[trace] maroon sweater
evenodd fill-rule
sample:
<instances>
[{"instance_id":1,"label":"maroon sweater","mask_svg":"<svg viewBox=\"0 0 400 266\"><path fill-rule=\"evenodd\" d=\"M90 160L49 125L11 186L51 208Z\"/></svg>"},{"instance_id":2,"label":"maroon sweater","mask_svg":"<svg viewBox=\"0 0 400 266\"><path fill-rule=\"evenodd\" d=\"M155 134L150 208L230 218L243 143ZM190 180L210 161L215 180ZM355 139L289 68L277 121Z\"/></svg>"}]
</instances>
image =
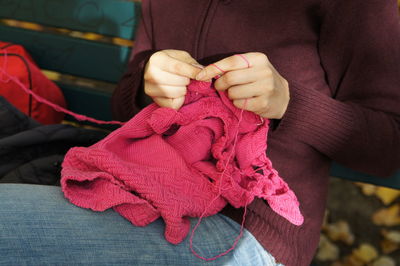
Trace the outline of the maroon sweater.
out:
<instances>
[{"instance_id":1,"label":"maroon sweater","mask_svg":"<svg viewBox=\"0 0 400 266\"><path fill-rule=\"evenodd\" d=\"M374 175L387 176L400 167L400 24L396 0L286 0L142 0L142 20L138 30L132 59L113 96L113 113L117 119L128 120L143 107L143 79L144 67L150 55L156 51L166 49L177 49L187 51L202 64L206 65L236 53L255 52L265 53L278 72L290 83L290 101L286 113L269 134L267 154L280 174L297 195L306 222L298 228L272 211L266 202L260 199L250 204L245 226L276 259L286 265L300 266L309 264L318 245L319 235L326 202L330 164L334 160L348 167ZM222 213L240 221L242 211L227 207Z\"/></svg>"}]
</instances>

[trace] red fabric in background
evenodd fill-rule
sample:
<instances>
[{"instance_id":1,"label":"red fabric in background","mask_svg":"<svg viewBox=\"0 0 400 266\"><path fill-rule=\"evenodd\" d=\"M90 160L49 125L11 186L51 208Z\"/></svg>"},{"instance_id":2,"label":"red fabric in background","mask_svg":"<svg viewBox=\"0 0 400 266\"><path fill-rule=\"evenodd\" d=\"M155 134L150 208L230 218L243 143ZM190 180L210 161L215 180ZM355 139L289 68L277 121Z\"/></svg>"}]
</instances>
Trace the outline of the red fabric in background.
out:
<instances>
[{"instance_id":1,"label":"red fabric in background","mask_svg":"<svg viewBox=\"0 0 400 266\"><path fill-rule=\"evenodd\" d=\"M37 94L45 98L51 102L66 108L66 102L61 90L55 83L51 81L44 75L28 53L22 46L4 42L0 42L0 67L10 75L17 77L25 86ZM56 111L49 106L38 102L25 92L16 84L0 73L0 96L4 97L21 111L30 116L34 119L43 124L54 124L59 123L64 119L64 114Z\"/></svg>"}]
</instances>

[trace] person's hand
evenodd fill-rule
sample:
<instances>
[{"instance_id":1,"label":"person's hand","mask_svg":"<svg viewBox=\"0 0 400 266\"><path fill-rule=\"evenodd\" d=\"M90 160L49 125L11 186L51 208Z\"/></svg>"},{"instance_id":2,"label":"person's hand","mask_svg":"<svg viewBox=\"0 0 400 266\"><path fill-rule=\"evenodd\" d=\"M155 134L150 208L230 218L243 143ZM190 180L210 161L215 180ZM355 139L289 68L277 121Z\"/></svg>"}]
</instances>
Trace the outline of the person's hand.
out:
<instances>
[{"instance_id":1,"label":"person's hand","mask_svg":"<svg viewBox=\"0 0 400 266\"><path fill-rule=\"evenodd\" d=\"M288 82L281 76L271 64L265 54L256 52L231 56L206 67L196 76L196 80L207 80L216 76L221 75L215 82L215 88L220 91L227 91L228 97L232 100L234 105L239 108L251 111L265 118L274 119L281 119L286 111L290 99Z\"/></svg>"},{"instance_id":2,"label":"person's hand","mask_svg":"<svg viewBox=\"0 0 400 266\"><path fill-rule=\"evenodd\" d=\"M183 105L187 89L190 79L194 79L201 70L201 66L187 52L179 50L163 50L155 53L151 56L145 67L144 80L144 92L153 99L155 103L162 107L167 107L175 109L179 109Z\"/></svg>"}]
</instances>

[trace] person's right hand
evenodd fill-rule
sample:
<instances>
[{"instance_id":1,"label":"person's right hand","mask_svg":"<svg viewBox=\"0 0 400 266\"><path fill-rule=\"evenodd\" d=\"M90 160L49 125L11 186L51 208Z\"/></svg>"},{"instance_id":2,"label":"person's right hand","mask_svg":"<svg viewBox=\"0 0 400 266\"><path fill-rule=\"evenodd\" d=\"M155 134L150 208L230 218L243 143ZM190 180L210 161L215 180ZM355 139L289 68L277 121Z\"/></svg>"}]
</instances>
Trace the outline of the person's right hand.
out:
<instances>
[{"instance_id":1,"label":"person's right hand","mask_svg":"<svg viewBox=\"0 0 400 266\"><path fill-rule=\"evenodd\" d=\"M153 99L155 103L162 107L167 107L175 109L179 109L183 105L187 89L187 85L190 83L190 79L195 79L196 75L201 71L202 66L185 51L177 50L164 50L153 53L145 67L144 78L144 92Z\"/></svg>"}]
</instances>

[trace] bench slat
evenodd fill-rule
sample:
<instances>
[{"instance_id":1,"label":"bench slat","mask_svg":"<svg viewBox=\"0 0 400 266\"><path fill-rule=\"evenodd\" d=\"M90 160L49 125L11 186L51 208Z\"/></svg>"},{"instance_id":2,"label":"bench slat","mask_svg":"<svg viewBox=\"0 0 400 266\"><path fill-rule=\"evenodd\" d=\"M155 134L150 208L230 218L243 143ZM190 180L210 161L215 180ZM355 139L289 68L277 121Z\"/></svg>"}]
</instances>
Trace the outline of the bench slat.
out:
<instances>
[{"instance_id":1,"label":"bench slat","mask_svg":"<svg viewBox=\"0 0 400 266\"><path fill-rule=\"evenodd\" d=\"M48 26L58 27L87 32L91 32L133 40L136 26L140 12L140 3L117 0L17 0L4 0L0 2L0 18L6 18L32 22Z\"/></svg>"},{"instance_id":2,"label":"bench slat","mask_svg":"<svg viewBox=\"0 0 400 266\"><path fill-rule=\"evenodd\" d=\"M65 84L58 84L62 90L67 102L67 109L76 113L81 114L97 119L107 121L113 120L111 113L111 101L110 103L111 92L96 91L96 90ZM81 124L89 125L106 129L111 130L118 128L118 126L114 125L100 125L94 124L90 122L86 122L78 121ZM68 116L64 119L71 121L76 121L73 117Z\"/></svg>"},{"instance_id":3,"label":"bench slat","mask_svg":"<svg viewBox=\"0 0 400 266\"><path fill-rule=\"evenodd\" d=\"M333 162L331 170L331 176L342 178L354 181L369 183L381 186L389 187L397 189L400 189L400 171L396 172L395 174L390 177L382 178L373 176L358 172L354 170L345 167L339 164Z\"/></svg>"},{"instance_id":4,"label":"bench slat","mask_svg":"<svg viewBox=\"0 0 400 266\"><path fill-rule=\"evenodd\" d=\"M1 40L21 44L27 49L37 63L41 68L82 77L105 81L115 83L118 81L126 66L126 62L132 48L103 43L94 42L61 35L56 35L0 25L0 32Z\"/></svg>"},{"instance_id":5,"label":"bench slat","mask_svg":"<svg viewBox=\"0 0 400 266\"><path fill-rule=\"evenodd\" d=\"M111 92L109 93L71 85L62 84L58 84L61 88L68 104L67 108L71 111L82 114L98 119L107 121L112 119L111 114L111 104L110 102ZM101 108L98 107L101 106Z\"/></svg>"}]
</instances>

